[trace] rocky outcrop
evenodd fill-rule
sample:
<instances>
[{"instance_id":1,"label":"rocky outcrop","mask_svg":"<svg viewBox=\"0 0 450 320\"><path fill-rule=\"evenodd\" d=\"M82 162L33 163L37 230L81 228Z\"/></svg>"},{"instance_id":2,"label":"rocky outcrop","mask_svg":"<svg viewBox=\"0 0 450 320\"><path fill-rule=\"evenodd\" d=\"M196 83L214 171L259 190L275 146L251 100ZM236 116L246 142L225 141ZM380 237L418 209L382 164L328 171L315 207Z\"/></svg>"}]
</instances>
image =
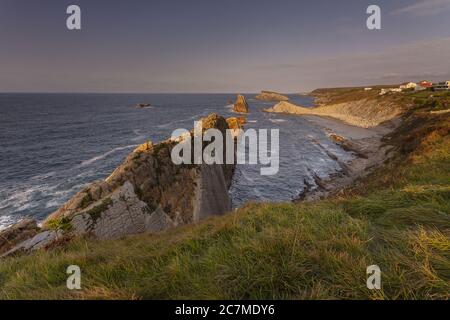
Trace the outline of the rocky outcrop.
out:
<instances>
[{"instance_id":1,"label":"rocky outcrop","mask_svg":"<svg viewBox=\"0 0 450 320\"><path fill-rule=\"evenodd\" d=\"M280 94L276 92L268 91L261 91L261 93L260 94L256 96L256 99L263 101L288 101L289 99L287 96Z\"/></svg>"},{"instance_id":2,"label":"rocky outcrop","mask_svg":"<svg viewBox=\"0 0 450 320\"><path fill-rule=\"evenodd\" d=\"M229 129L239 129L243 128L244 124L246 123L246 119L245 116L240 116L242 117L235 117L227 118L226 120L229 127Z\"/></svg>"},{"instance_id":3,"label":"rocky outcrop","mask_svg":"<svg viewBox=\"0 0 450 320\"><path fill-rule=\"evenodd\" d=\"M244 96L239 94L238 96L237 94L237 99L235 103L233 105L233 111L239 113L248 113L249 111L249 107L246 100Z\"/></svg>"},{"instance_id":4,"label":"rocky outcrop","mask_svg":"<svg viewBox=\"0 0 450 320\"><path fill-rule=\"evenodd\" d=\"M37 225L36 221L31 219L24 219L10 227L4 230L0 231L0 254L7 252L20 243L33 237L38 233L40 228Z\"/></svg>"},{"instance_id":5,"label":"rocky outcrop","mask_svg":"<svg viewBox=\"0 0 450 320\"><path fill-rule=\"evenodd\" d=\"M349 152L353 152L355 154L359 157L363 158L368 159L368 154L359 146L350 140L336 134L332 133L328 135L329 138L337 144L339 145L345 150Z\"/></svg>"},{"instance_id":6,"label":"rocky outcrop","mask_svg":"<svg viewBox=\"0 0 450 320\"><path fill-rule=\"evenodd\" d=\"M303 115L311 115L326 116L338 119L352 125L367 128L374 127L392 120L400 115L401 111L392 103L388 101L384 102L371 99L363 99L348 102L321 106L313 108L307 108L295 105L288 102L281 102L270 108L263 110L267 112Z\"/></svg>"},{"instance_id":7,"label":"rocky outcrop","mask_svg":"<svg viewBox=\"0 0 450 320\"><path fill-rule=\"evenodd\" d=\"M59 240L65 237L63 230L46 230L36 234L34 237L33 237L25 241L21 242L15 246L10 250L2 254L0 257L5 257L18 254L31 252L39 249L48 247L55 244Z\"/></svg>"},{"instance_id":8,"label":"rocky outcrop","mask_svg":"<svg viewBox=\"0 0 450 320\"><path fill-rule=\"evenodd\" d=\"M149 107L152 105L149 103L138 103L136 106L136 108L142 108Z\"/></svg>"},{"instance_id":9,"label":"rocky outcrop","mask_svg":"<svg viewBox=\"0 0 450 320\"><path fill-rule=\"evenodd\" d=\"M240 133L240 131L243 127L246 122L246 121L245 117L231 117L226 120L230 130L232 130L232 134L234 138L238 138L237 137Z\"/></svg>"},{"instance_id":10,"label":"rocky outcrop","mask_svg":"<svg viewBox=\"0 0 450 320\"><path fill-rule=\"evenodd\" d=\"M53 242L68 238L87 236L102 240L119 238L128 235L146 232L157 233L177 226L195 222L210 216L224 214L232 209L228 193L234 171L234 165L218 164L209 165L203 164L174 164L171 158L171 149L180 142L190 142L185 138L169 139L157 144L147 142L135 149L126 159L107 179L95 182L87 186L43 222L43 230L32 238L15 246L8 254L33 250L49 246ZM203 131L213 127L222 132L226 143L225 132L229 127L226 120L215 113L201 120ZM193 138L194 130L187 135ZM203 142L204 149L210 142ZM224 143L224 153L226 148Z\"/></svg>"},{"instance_id":11,"label":"rocky outcrop","mask_svg":"<svg viewBox=\"0 0 450 320\"><path fill-rule=\"evenodd\" d=\"M175 222L159 207L151 212L148 204L139 199L131 182L126 181L123 185L113 192L110 197L104 199L88 210L74 216L71 221L72 233L77 234L89 234L100 240L109 239L116 239L128 234L134 234L146 232L155 233L171 228L175 226Z\"/></svg>"}]
</instances>

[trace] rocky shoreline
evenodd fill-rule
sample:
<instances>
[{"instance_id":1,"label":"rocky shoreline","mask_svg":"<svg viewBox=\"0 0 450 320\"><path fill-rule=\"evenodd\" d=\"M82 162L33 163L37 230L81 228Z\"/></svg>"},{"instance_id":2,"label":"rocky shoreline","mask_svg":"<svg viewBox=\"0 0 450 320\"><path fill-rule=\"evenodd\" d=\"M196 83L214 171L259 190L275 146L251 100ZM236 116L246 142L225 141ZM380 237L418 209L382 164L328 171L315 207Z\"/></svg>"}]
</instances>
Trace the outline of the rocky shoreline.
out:
<instances>
[{"instance_id":1,"label":"rocky shoreline","mask_svg":"<svg viewBox=\"0 0 450 320\"><path fill-rule=\"evenodd\" d=\"M314 179L315 185L305 182L306 187L293 202L312 201L322 199L332 196L338 195L351 185L358 179L365 177L392 155L388 153L390 147L382 143L383 137L392 131L393 127L361 128L355 128L336 119L328 119L316 116L305 116L311 121L322 127L327 133L328 138L346 151L354 154L354 159L348 162L342 160L330 151L317 140L311 141L324 150L326 155L338 163L340 170L327 179L322 179L316 173L310 172Z\"/></svg>"},{"instance_id":2,"label":"rocky shoreline","mask_svg":"<svg viewBox=\"0 0 450 320\"><path fill-rule=\"evenodd\" d=\"M115 239L128 235L143 233L156 233L179 226L197 222L213 215L222 215L232 210L228 193L236 165L175 165L170 159L170 153L173 147L181 142L182 137L177 140L171 139L155 144L148 142L139 146L127 158L107 179L95 182L87 186L56 211L46 218L40 228L34 220L24 220L0 232L0 256L4 257L21 253L26 253L42 248L49 248L77 237L91 237L101 240ZM341 108L338 115L331 112L335 107L305 108L283 101L271 108L263 111L301 115L325 129L330 140L339 145L342 149L355 155L355 159L348 163L340 159L317 141L312 140L329 157L338 163L340 170L328 180L321 179L315 172L310 172L315 184L305 181L305 188L294 201L310 201L336 194L352 184L356 179L366 175L385 160L387 147L381 145L381 138L394 127L380 124L392 119L398 114L394 111L373 117L368 116L362 121L364 114L357 114L362 110L374 108L373 104L357 108L351 103ZM201 120L204 130L215 128L223 133L228 129L232 129L235 134L245 123L245 117L225 119L215 113ZM238 95L233 111L240 113L248 113L249 108L244 96ZM360 127L355 135L355 125ZM326 117L336 118L331 120Z\"/></svg>"},{"instance_id":3,"label":"rocky shoreline","mask_svg":"<svg viewBox=\"0 0 450 320\"><path fill-rule=\"evenodd\" d=\"M312 108L299 106L289 102L282 101L270 108L264 109L263 112L303 116L308 119L323 127L331 141L339 145L342 149L355 155L354 159L347 163L338 158L317 141L312 141L325 151L326 155L339 164L340 169L337 173L325 180L321 178L314 172L309 172L314 180L314 185L304 180L305 188L293 202L318 200L341 193L358 179L366 176L385 161L391 155L387 152L390 147L382 144L383 137L394 130L399 124L399 120L402 110L391 101L383 100L379 101L371 98L361 98L341 103L337 103L330 99L325 99L319 95L313 95L317 106ZM355 127L359 132L355 134Z\"/></svg>"},{"instance_id":4,"label":"rocky shoreline","mask_svg":"<svg viewBox=\"0 0 450 320\"><path fill-rule=\"evenodd\" d=\"M222 164L208 165L202 164L176 165L170 160L172 148L187 137L182 136L176 140L171 139L155 144L148 142L141 145L132 152L126 159L107 179L94 182L83 189L65 204L45 219L40 228L34 220L26 219L0 232L0 256L4 257L34 251L41 248L49 248L77 237L91 237L101 240L115 239L128 235L143 233L157 233L178 226L197 222L210 216L224 214L232 210L228 192L233 176L235 165ZM221 131L225 135L225 130L229 129L236 130L241 128L242 120L235 118L226 119L216 114L212 114L201 120L203 132L211 128ZM203 149L208 145L204 142ZM189 135L194 136L194 130Z\"/></svg>"}]
</instances>

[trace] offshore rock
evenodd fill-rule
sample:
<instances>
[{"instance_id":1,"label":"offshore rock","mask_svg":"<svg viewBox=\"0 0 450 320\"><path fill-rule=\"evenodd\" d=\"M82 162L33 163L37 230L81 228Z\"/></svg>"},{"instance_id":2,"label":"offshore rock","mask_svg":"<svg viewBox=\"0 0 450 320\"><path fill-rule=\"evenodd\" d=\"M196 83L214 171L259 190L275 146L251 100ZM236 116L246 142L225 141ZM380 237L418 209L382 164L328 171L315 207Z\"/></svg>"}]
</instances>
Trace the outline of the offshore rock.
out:
<instances>
[{"instance_id":1,"label":"offshore rock","mask_svg":"<svg viewBox=\"0 0 450 320\"><path fill-rule=\"evenodd\" d=\"M249 111L249 107L246 100L244 96L239 94L237 97L236 101L233 106L233 111L239 113L248 113Z\"/></svg>"},{"instance_id":2,"label":"offshore rock","mask_svg":"<svg viewBox=\"0 0 450 320\"><path fill-rule=\"evenodd\" d=\"M288 97L283 95L276 92L268 91L261 91L261 93L255 97L257 99L263 101L288 101L289 99Z\"/></svg>"}]
</instances>

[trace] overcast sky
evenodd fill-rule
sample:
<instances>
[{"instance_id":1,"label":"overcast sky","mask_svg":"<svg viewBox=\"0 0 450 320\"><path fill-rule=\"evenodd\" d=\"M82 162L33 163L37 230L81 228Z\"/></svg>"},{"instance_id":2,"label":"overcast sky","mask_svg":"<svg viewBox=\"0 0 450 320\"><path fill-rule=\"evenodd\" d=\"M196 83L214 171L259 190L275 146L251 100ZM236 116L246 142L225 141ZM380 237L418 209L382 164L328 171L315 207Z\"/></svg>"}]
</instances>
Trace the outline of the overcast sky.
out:
<instances>
[{"instance_id":1,"label":"overcast sky","mask_svg":"<svg viewBox=\"0 0 450 320\"><path fill-rule=\"evenodd\" d=\"M0 92L7 92L184 92L255 92L265 89L286 92L299 92L321 87L395 83L411 80L450 80L450 0L389 0L385 1L347 0L333 1L267 0L160 0L120 0L0 0ZM71 4L80 5L82 12L82 31L69 31L66 27L66 7ZM366 25L366 10L369 4L378 4L382 11L382 30L367 30Z\"/></svg>"}]
</instances>

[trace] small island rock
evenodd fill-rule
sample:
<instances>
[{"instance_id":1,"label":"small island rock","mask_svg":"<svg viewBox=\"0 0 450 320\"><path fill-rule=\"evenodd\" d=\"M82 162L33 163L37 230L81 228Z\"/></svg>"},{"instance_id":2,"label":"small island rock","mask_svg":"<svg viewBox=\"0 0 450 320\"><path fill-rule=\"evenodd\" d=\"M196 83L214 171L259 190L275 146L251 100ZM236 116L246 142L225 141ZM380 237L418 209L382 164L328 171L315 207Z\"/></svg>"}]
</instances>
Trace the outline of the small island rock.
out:
<instances>
[{"instance_id":1,"label":"small island rock","mask_svg":"<svg viewBox=\"0 0 450 320\"><path fill-rule=\"evenodd\" d=\"M234 112L243 113L247 113L249 112L249 108L246 100L244 96L239 94L238 96L237 94L237 99L233 106L233 110Z\"/></svg>"},{"instance_id":2,"label":"small island rock","mask_svg":"<svg viewBox=\"0 0 450 320\"><path fill-rule=\"evenodd\" d=\"M289 99L288 97L283 95L276 92L268 91L261 91L261 93L260 94L256 96L256 99L264 101L288 101Z\"/></svg>"}]
</instances>

